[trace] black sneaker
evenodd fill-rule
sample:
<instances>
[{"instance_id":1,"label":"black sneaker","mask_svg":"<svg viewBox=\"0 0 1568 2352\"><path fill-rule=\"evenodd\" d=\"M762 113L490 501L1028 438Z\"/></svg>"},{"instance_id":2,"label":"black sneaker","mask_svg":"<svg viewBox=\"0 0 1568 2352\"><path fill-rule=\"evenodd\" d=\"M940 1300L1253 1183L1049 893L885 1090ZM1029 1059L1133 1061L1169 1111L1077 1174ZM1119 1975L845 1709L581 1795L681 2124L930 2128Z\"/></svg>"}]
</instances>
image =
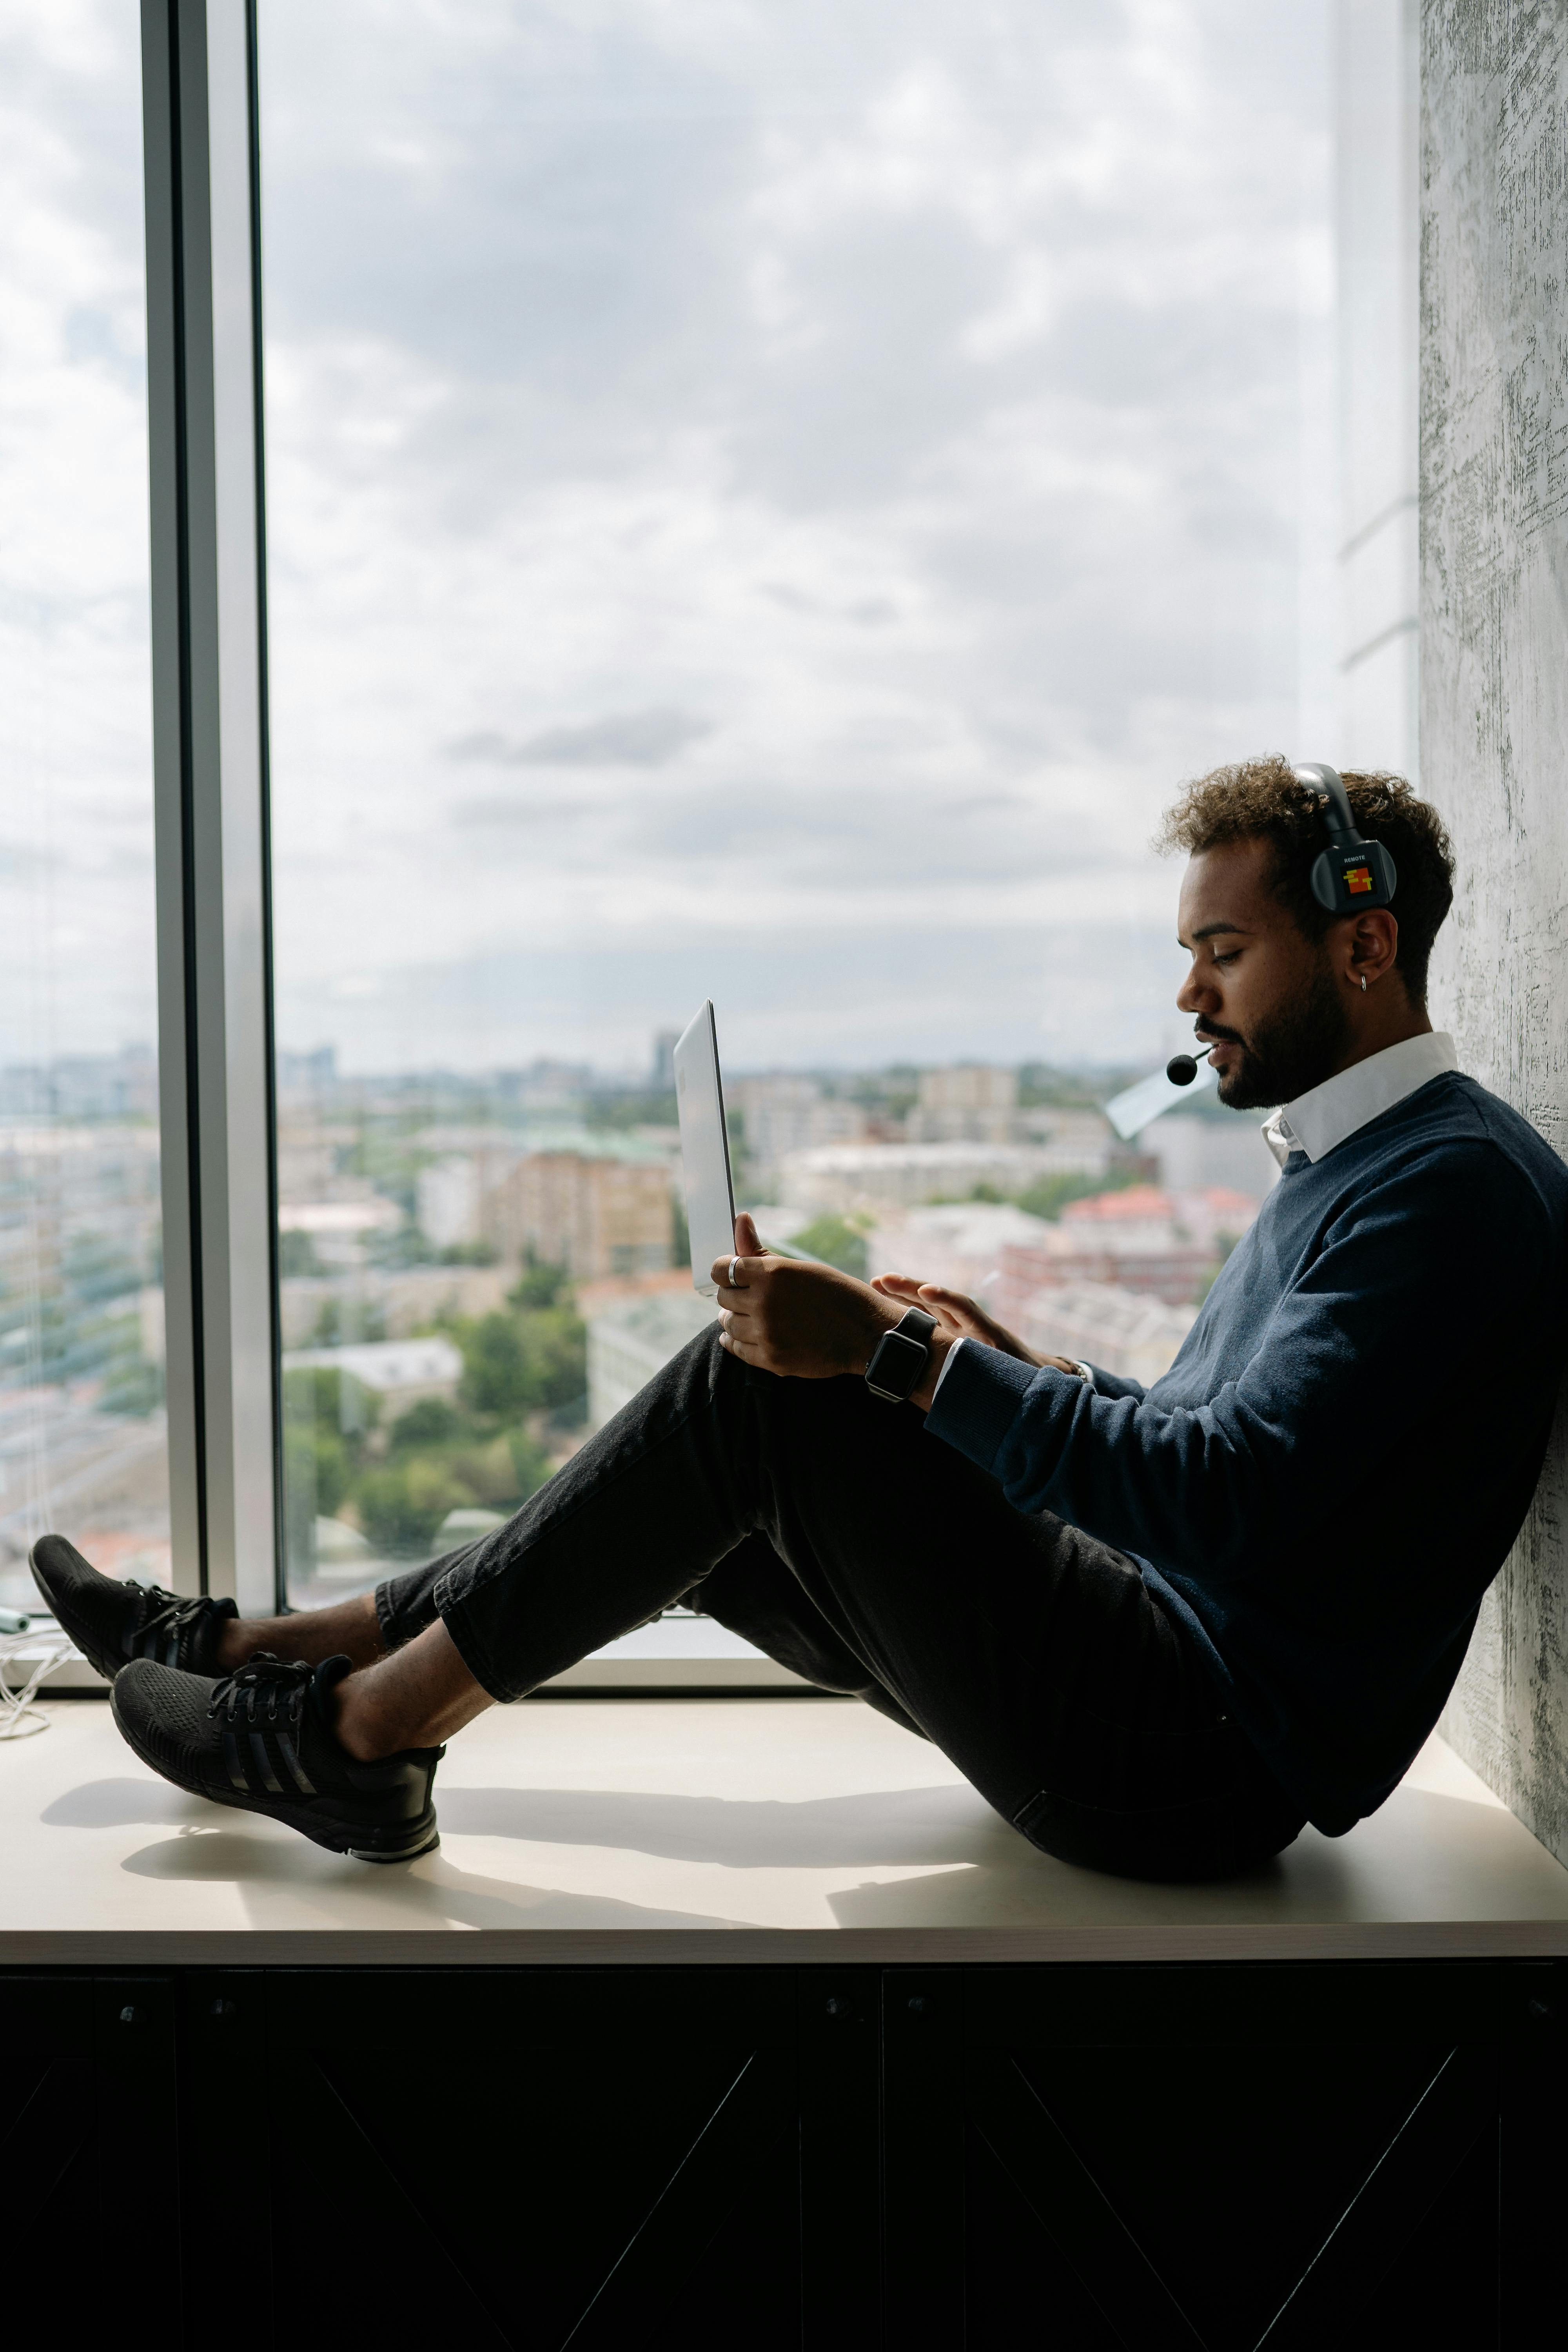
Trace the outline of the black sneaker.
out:
<instances>
[{"instance_id":1,"label":"black sneaker","mask_svg":"<svg viewBox=\"0 0 1568 2352\"><path fill-rule=\"evenodd\" d=\"M50 1533L36 1541L29 1556L34 1579L51 1613L94 1668L110 1684L131 1659L145 1658L199 1675L216 1673L217 1646L224 1622L238 1614L234 1601L181 1597L161 1588L108 1578L96 1570L63 1538Z\"/></svg>"},{"instance_id":2,"label":"black sneaker","mask_svg":"<svg viewBox=\"0 0 1568 2352\"><path fill-rule=\"evenodd\" d=\"M369 1862L413 1860L439 1843L431 1785L445 1747L406 1750L374 1763L362 1763L346 1753L332 1728L326 1696L353 1667L344 1655L314 1666L259 1654L237 1672L215 1681L140 1659L125 1665L113 1685L110 1702L116 1724L134 1751L158 1773L192 1794L280 1821L324 1847Z\"/></svg>"}]
</instances>

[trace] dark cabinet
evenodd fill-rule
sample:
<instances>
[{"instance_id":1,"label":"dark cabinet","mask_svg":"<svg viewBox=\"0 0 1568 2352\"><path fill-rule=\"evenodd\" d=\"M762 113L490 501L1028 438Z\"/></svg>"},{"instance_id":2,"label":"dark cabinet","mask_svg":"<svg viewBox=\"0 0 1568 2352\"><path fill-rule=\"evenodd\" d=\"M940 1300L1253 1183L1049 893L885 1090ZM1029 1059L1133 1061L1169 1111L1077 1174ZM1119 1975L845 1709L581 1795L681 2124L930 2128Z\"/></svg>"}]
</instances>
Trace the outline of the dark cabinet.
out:
<instances>
[{"instance_id":1,"label":"dark cabinet","mask_svg":"<svg viewBox=\"0 0 1568 2352\"><path fill-rule=\"evenodd\" d=\"M1559 1963L1426 1963L950 1969L439 1969L0 1974L0 2191L14 2248L6 2305L13 2329L59 2327L62 2308L125 2312L161 2346L248 2345L362 2341L395 2352L449 2343L489 2352L679 2344L685 2351L855 2347L1222 2352L1426 2342L1478 2352L1553 2340L1557 2237L1568 2181L1563 2130L1568 1968Z\"/></svg>"},{"instance_id":2,"label":"dark cabinet","mask_svg":"<svg viewBox=\"0 0 1568 2352\"><path fill-rule=\"evenodd\" d=\"M0 1971L0 2207L7 2252L4 2313L14 2342L60 2340L68 2309L95 2326L131 2284L145 2279L152 2247L167 2283L176 2342L182 2326L179 2149L175 2106L175 2000L171 1979L137 1973L89 1975Z\"/></svg>"}]
</instances>

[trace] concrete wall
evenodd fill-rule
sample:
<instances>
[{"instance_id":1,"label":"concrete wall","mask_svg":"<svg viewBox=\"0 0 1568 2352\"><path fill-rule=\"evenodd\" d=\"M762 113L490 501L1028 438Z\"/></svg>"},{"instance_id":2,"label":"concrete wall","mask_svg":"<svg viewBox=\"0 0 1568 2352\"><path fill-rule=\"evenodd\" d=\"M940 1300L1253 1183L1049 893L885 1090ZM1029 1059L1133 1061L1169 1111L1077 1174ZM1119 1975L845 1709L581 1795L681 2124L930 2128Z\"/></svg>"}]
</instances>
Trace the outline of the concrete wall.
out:
<instances>
[{"instance_id":1,"label":"concrete wall","mask_svg":"<svg viewBox=\"0 0 1568 2352\"><path fill-rule=\"evenodd\" d=\"M1519 1108L1560 1151L1568 1144L1568 40L1558 0L1426 0L1422 31L1422 762L1424 789L1449 820L1459 856L1461 895L1435 965L1434 1015L1456 1030L1464 1066ZM1568 1418L1563 1414L1533 1509L1510 1560L1492 1590L1444 1727L1451 1740L1548 1846L1568 1862ZM1454 1367L1457 1379L1507 1379L1507 1368Z\"/></svg>"}]
</instances>

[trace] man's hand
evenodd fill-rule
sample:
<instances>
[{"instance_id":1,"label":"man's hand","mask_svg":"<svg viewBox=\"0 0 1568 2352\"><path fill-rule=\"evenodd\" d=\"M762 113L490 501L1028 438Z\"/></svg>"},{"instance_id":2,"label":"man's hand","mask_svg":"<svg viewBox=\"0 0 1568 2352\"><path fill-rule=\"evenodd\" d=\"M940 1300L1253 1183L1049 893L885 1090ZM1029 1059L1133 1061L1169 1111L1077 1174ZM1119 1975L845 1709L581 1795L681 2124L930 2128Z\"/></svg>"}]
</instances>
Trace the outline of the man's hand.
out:
<instances>
[{"instance_id":1,"label":"man's hand","mask_svg":"<svg viewBox=\"0 0 1568 2352\"><path fill-rule=\"evenodd\" d=\"M904 1308L880 1297L873 1287L831 1267L763 1254L752 1218L742 1212L735 1224L736 1257L716 1259L710 1272L719 1289L722 1346L744 1362L780 1375L818 1380L863 1371L882 1332L899 1322Z\"/></svg>"},{"instance_id":2,"label":"man's hand","mask_svg":"<svg viewBox=\"0 0 1568 2352\"><path fill-rule=\"evenodd\" d=\"M1078 1364L1058 1355L1039 1355L989 1315L971 1297L942 1286L896 1275L874 1276L870 1287L905 1306L918 1306L938 1318L939 1328L949 1344L960 1338L969 1339L1037 1367L1047 1366L1077 1375ZM924 1387L916 1392L916 1402L930 1402Z\"/></svg>"},{"instance_id":3,"label":"man's hand","mask_svg":"<svg viewBox=\"0 0 1568 2352\"><path fill-rule=\"evenodd\" d=\"M948 1287L890 1273L874 1277L870 1287L904 1307L918 1307L936 1317L940 1327L950 1338L971 1338L1016 1359L1037 1366L1046 1360L991 1317L973 1299Z\"/></svg>"}]
</instances>

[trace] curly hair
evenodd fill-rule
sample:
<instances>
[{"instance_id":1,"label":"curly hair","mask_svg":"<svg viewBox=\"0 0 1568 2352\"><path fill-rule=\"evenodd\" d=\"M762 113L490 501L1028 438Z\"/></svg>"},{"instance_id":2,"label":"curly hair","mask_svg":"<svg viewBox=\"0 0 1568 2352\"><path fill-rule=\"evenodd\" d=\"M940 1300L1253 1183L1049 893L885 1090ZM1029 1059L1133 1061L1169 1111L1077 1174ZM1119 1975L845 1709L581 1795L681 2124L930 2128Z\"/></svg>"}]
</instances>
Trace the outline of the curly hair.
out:
<instances>
[{"instance_id":1,"label":"curly hair","mask_svg":"<svg viewBox=\"0 0 1568 2352\"><path fill-rule=\"evenodd\" d=\"M1338 919L1313 897L1310 878L1313 861L1326 844L1322 799L1295 780L1288 760L1272 754L1225 765L1185 785L1180 798L1166 814L1153 845L1163 855L1181 851L1192 856L1236 841L1267 838L1275 847L1274 893L1309 939L1321 940ZM1391 909L1398 922L1397 968L1413 1003L1425 1006L1431 946L1452 905L1454 861L1451 843L1438 813L1396 774L1344 771L1342 780L1359 831L1386 846L1395 864L1397 884Z\"/></svg>"}]
</instances>

